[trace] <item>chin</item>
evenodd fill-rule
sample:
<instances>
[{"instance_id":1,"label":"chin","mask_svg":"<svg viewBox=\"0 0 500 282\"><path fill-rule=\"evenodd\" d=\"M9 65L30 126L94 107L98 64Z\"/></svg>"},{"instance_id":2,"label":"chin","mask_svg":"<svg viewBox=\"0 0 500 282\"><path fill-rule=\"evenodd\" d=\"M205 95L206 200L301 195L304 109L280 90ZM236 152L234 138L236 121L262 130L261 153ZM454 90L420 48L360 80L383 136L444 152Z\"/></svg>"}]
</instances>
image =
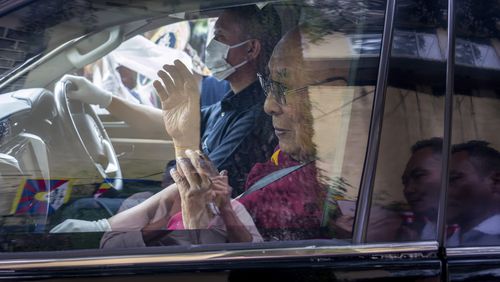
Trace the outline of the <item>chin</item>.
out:
<instances>
[{"instance_id":1,"label":"chin","mask_svg":"<svg viewBox=\"0 0 500 282\"><path fill-rule=\"evenodd\" d=\"M315 157L314 156L314 150L312 149L305 148L299 147L295 145L289 145L280 143L279 145L281 150L292 158L297 161L305 161L310 160Z\"/></svg>"}]
</instances>

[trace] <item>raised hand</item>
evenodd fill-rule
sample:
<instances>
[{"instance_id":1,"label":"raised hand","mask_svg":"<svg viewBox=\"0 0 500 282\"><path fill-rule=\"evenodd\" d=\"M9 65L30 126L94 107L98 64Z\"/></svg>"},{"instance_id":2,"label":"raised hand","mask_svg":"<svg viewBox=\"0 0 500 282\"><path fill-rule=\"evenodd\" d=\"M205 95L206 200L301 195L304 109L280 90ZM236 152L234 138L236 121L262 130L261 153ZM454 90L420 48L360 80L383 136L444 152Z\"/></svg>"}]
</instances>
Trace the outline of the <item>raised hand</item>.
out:
<instances>
[{"instance_id":1,"label":"raised hand","mask_svg":"<svg viewBox=\"0 0 500 282\"><path fill-rule=\"evenodd\" d=\"M196 80L192 73L188 69L180 60L176 60L173 65L164 65L164 70L157 72L161 80L155 80L153 84L161 100L163 112L163 118L166 130L173 140L176 147L176 156L181 157L185 157L184 152L187 148L195 150L199 148L200 138L200 97Z\"/></svg>"}]
</instances>

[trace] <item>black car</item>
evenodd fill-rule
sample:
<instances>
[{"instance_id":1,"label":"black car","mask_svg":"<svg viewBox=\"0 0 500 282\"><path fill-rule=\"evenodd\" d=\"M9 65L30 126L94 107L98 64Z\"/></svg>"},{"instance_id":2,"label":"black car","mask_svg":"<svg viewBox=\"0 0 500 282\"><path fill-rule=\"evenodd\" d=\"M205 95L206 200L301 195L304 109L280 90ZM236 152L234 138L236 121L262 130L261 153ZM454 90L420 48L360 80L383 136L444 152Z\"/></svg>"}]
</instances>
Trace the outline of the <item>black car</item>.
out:
<instances>
[{"instance_id":1,"label":"black car","mask_svg":"<svg viewBox=\"0 0 500 282\"><path fill-rule=\"evenodd\" d=\"M214 0L207 1L25 0L0 2L0 278L8 280L39 280L94 279L116 281L173 279L195 281L500 281L500 102L500 0L468 0L323 0L258 2ZM253 237L242 240L232 237L233 227L226 220L216 185L220 176L207 178L199 172L195 191L191 178L184 182L188 190L211 195L201 213L209 218L200 224L188 222L191 213L182 186L179 198L162 198L170 187L180 187L183 183L172 184L169 169L183 170L183 159L173 162L185 148L170 136L168 116L171 86L194 92L195 114L201 97L201 125L188 118L186 128L201 135L199 149L215 162L215 170L229 170L225 184L240 223ZM254 107L233 102L239 94L234 73L249 69L256 48L271 58L246 83L264 95L255 109L263 118L248 124L259 136L232 142L223 152L240 153L219 163L206 135L223 121L229 123L222 132L238 132L237 117L227 121L231 106L242 114ZM261 31L239 30L247 36L238 42L224 44L223 33L247 21L241 10L271 17L249 25ZM144 221L134 212L156 199L168 208L163 212L147 210ZM189 72L182 73L187 82L179 86L179 74L169 70L182 63ZM213 64L215 48L224 50L223 63ZM277 44L265 41L273 28L278 28ZM206 110L217 113L212 124L204 120ZM255 145L264 132L271 133L271 139ZM235 67L235 54L244 54L244 62ZM221 23L228 13L234 13L228 26ZM170 78L157 73L165 65ZM246 140L253 151L237 145ZM219 77L224 66L231 73Z\"/></svg>"}]
</instances>

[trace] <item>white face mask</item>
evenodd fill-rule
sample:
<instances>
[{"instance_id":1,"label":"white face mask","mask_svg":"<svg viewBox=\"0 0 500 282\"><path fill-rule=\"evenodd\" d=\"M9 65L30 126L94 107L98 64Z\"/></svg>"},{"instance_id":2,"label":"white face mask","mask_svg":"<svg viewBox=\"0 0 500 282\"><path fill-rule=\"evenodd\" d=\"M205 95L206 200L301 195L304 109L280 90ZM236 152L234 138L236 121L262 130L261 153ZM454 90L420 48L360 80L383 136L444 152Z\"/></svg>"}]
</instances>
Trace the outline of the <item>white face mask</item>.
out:
<instances>
[{"instance_id":1,"label":"white face mask","mask_svg":"<svg viewBox=\"0 0 500 282\"><path fill-rule=\"evenodd\" d=\"M236 71L236 69L242 66L248 62L248 60L245 60L239 64L232 66L226 61L228 53L230 49L235 48L241 46L251 40L245 41L231 46L218 41L213 38L208 45L206 49L206 61L205 63L212 73L213 76L220 81L226 79L230 75Z\"/></svg>"}]
</instances>

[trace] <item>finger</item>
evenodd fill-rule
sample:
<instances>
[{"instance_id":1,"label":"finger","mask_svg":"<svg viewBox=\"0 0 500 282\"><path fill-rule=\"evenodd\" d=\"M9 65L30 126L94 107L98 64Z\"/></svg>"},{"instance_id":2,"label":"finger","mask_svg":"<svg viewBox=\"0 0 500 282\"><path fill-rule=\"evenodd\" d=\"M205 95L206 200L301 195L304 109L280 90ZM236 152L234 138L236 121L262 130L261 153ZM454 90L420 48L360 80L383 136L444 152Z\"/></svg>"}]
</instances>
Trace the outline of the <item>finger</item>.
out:
<instances>
[{"instance_id":1,"label":"finger","mask_svg":"<svg viewBox=\"0 0 500 282\"><path fill-rule=\"evenodd\" d=\"M228 171L227 170L223 170L220 172L220 176L227 176L228 175Z\"/></svg>"},{"instance_id":2,"label":"finger","mask_svg":"<svg viewBox=\"0 0 500 282\"><path fill-rule=\"evenodd\" d=\"M174 65L164 65L163 68L171 77L175 88L182 93L183 88L185 80L184 79L180 74L178 68Z\"/></svg>"},{"instance_id":3,"label":"finger","mask_svg":"<svg viewBox=\"0 0 500 282\"><path fill-rule=\"evenodd\" d=\"M162 70L161 70L157 73L161 80L162 80L168 95L170 96L172 94L176 91L174 82L172 77L166 72Z\"/></svg>"},{"instance_id":4,"label":"finger","mask_svg":"<svg viewBox=\"0 0 500 282\"><path fill-rule=\"evenodd\" d=\"M212 183L217 184L229 186L228 179L228 177L227 176L223 176L217 175L219 176L212 177L210 178L212 182Z\"/></svg>"},{"instance_id":5,"label":"finger","mask_svg":"<svg viewBox=\"0 0 500 282\"><path fill-rule=\"evenodd\" d=\"M191 71L187 68L183 62L179 60L175 60L174 63L177 68L178 72L183 79L184 83L184 93L190 97L190 98L199 99L197 84L196 78L195 77Z\"/></svg>"},{"instance_id":6,"label":"finger","mask_svg":"<svg viewBox=\"0 0 500 282\"><path fill-rule=\"evenodd\" d=\"M177 59L174 62L174 64L177 68L177 70L179 74L183 79L185 82L189 82L190 83L195 82L195 79L192 72L191 72L181 60Z\"/></svg>"},{"instance_id":7,"label":"finger","mask_svg":"<svg viewBox=\"0 0 500 282\"><path fill-rule=\"evenodd\" d=\"M219 173L213 162L201 151L200 150L196 150L196 153L199 155L200 159L200 163L201 167L209 173L208 175L211 177L213 176L217 176Z\"/></svg>"},{"instance_id":8,"label":"finger","mask_svg":"<svg viewBox=\"0 0 500 282\"><path fill-rule=\"evenodd\" d=\"M153 85L159 97L162 102L167 100L168 99L168 95L165 88L162 83L158 80L155 80L153 83Z\"/></svg>"},{"instance_id":9,"label":"finger","mask_svg":"<svg viewBox=\"0 0 500 282\"><path fill-rule=\"evenodd\" d=\"M196 151L190 150L186 150L186 154L191 160L193 164L197 170L199 174L204 175L209 177L213 177L218 175L218 171L217 170L213 164L201 151L197 150Z\"/></svg>"},{"instance_id":10,"label":"finger","mask_svg":"<svg viewBox=\"0 0 500 282\"><path fill-rule=\"evenodd\" d=\"M223 193L225 195L230 195L232 191L231 187L227 185L221 184L212 184L211 186L211 190L218 193L218 194Z\"/></svg>"},{"instance_id":11,"label":"finger","mask_svg":"<svg viewBox=\"0 0 500 282\"><path fill-rule=\"evenodd\" d=\"M214 191L224 192L226 194L231 194L232 190L231 186L227 183L227 177L226 179L218 178L211 178L212 182L211 189Z\"/></svg>"},{"instance_id":12,"label":"finger","mask_svg":"<svg viewBox=\"0 0 500 282\"><path fill-rule=\"evenodd\" d=\"M181 168L186 179L189 184L190 188L201 189L201 179L200 177L191 163L190 159L184 158L177 158L177 163L180 167Z\"/></svg>"},{"instance_id":13,"label":"finger","mask_svg":"<svg viewBox=\"0 0 500 282\"><path fill-rule=\"evenodd\" d=\"M218 195L225 194L223 195L228 195L229 193L228 189L226 187L217 185L217 186L212 185L211 187L211 191L212 191Z\"/></svg>"},{"instance_id":14,"label":"finger","mask_svg":"<svg viewBox=\"0 0 500 282\"><path fill-rule=\"evenodd\" d=\"M174 168L173 167L170 171L170 174L172 178L178 186L178 189L182 190L180 191L185 191L188 187L189 189L189 184L186 179L185 177L181 176L179 172Z\"/></svg>"},{"instance_id":15,"label":"finger","mask_svg":"<svg viewBox=\"0 0 500 282\"><path fill-rule=\"evenodd\" d=\"M213 183L219 183L228 185L228 180L227 176L222 176L218 175L210 178Z\"/></svg>"},{"instance_id":16,"label":"finger","mask_svg":"<svg viewBox=\"0 0 500 282\"><path fill-rule=\"evenodd\" d=\"M201 169L200 164L201 157L195 151L188 149L185 152L186 155L190 160L192 164L196 170L199 174L205 174L205 172Z\"/></svg>"},{"instance_id":17,"label":"finger","mask_svg":"<svg viewBox=\"0 0 500 282\"><path fill-rule=\"evenodd\" d=\"M198 151L194 151L190 149L186 150L186 154L189 158L191 162L191 163L199 176L201 180L201 187L209 189L211 184L211 181L209 176L211 172L205 169L206 165L204 161L201 157Z\"/></svg>"}]
</instances>

